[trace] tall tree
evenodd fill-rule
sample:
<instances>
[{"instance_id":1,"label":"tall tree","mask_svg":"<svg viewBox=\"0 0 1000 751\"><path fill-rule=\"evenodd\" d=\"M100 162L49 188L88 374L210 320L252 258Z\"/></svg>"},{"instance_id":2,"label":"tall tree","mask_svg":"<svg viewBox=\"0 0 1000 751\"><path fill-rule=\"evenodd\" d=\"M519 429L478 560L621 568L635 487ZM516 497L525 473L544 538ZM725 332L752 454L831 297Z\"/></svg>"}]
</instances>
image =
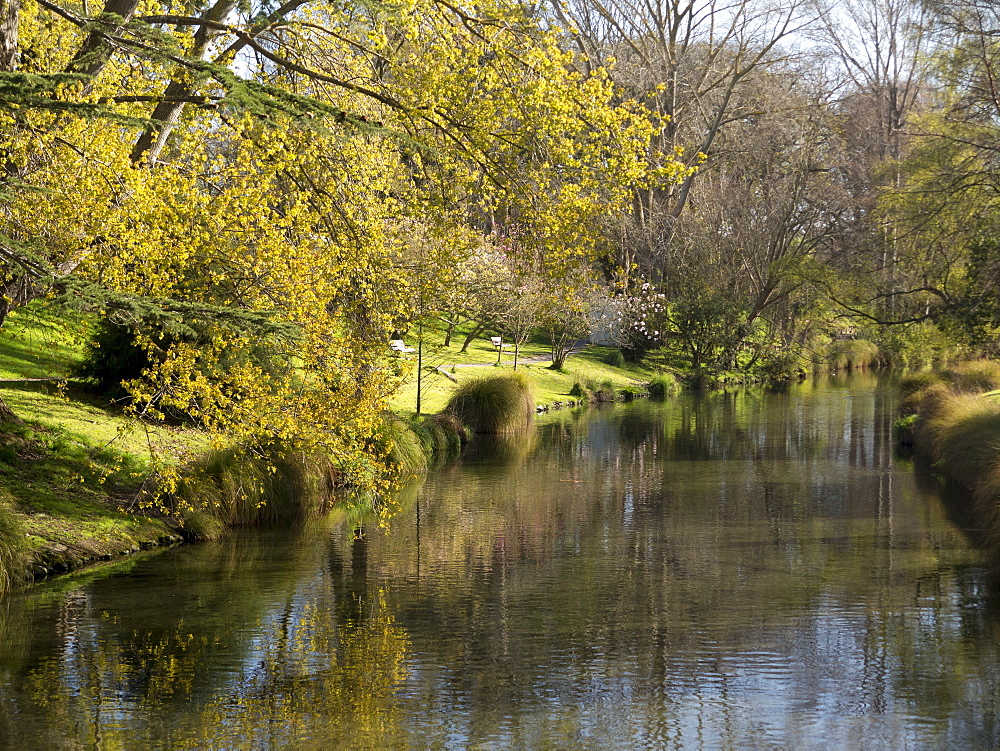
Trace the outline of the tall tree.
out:
<instances>
[{"instance_id":1,"label":"tall tree","mask_svg":"<svg viewBox=\"0 0 1000 751\"><path fill-rule=\"evenodd\" d=\"M248 442L280 439L309 447L319 443L360 469L358 451L398 377L386 346L390 332L408 317L411 287L398 251L415 220L440 235L505 211L524 224L552 271L588 260L585 226L616 206L625 194L616 177L641 171L640 149L649 140L649 120L635 108L616 105L607 78L573 71L554 31L540 27L518 5L496 1L469 11L430 0L409 7L293 1L280 6L241 6L221 0L194 13L187 6L167 7L154 16L111 2L95 17L48 0L28 0L19 11L19 35L0 44L16 48L12 70L0 73L7 95L0 103L0 147L7 172L0 204L0 269L8 309L52 288L132 323L143 316L176 332L146 381L132 388L141 405L178 405L227 439ZM281 363L270 372L252 357L235 357L260 345L262 329ZM144 337L151 352L167 340Z\"/></svg>"},{"instance_id":2,"label":"tall tree","mask_svg":"<svg viewBox=\"0 0 1000 751\"><path fill-rule=\"evenodd\" d=\"M670 276L672 243L676 222L687 206L695 183L716 164L723 136L731 126L756 113L742 94L756 77L785 58L784 44L809 20L803 2L774 3L744 0L734 3L697 0L639 2L635 0L577 0L571 4L553 3L553 12L575 30L573 37L583 68L613 63L610 74L625 96L642 101L650 110L655 130L647 146L648 172L632 185L632 207L627 219L614 230L619 247L619 261L624 268L636 264L650 277ZM683 180L661 179L657 168L679 156L689 168Z\"/></svg>"}]
</instances>

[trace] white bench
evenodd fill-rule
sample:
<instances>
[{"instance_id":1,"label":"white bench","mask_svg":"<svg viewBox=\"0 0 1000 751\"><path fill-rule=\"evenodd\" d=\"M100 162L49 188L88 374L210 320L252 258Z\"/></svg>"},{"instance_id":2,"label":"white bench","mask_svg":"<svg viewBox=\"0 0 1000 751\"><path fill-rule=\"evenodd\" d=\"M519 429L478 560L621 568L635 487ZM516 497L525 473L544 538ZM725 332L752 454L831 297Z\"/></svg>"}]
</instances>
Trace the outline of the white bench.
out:
<instances>
[{"instance_id":1,"label":"white bench","mask_svg":"<svg viewBox=\"0 0 1000 751\"><path fill-rule=\"evenodd\" d=\"M491 341L494 347L498 349L505 348L510 348L510 344L502 342L502 337L490 337Z\"/></svg>"},{"instance_id":2,"label":"white bench","mask_svg":"<svg viewBox=\"0 0 1000 751\"><path fill-rule=\"evenodd\" d=\"M390 348L394 351L403 353L407 353L414 352L416 348L408 347L406 346L403 340L390 340Z\"/></svg>"}]
</instances>

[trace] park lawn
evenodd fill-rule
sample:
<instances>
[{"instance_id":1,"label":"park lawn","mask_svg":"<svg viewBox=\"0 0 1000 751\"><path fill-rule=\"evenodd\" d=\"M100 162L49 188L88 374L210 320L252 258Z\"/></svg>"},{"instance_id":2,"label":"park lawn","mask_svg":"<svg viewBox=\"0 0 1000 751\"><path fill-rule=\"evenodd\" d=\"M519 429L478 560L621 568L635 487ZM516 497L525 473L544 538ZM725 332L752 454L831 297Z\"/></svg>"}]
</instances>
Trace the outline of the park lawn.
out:
<instances>
[{"instance_id":1,"label":"park lawn","mask_svg":"<svg viewBox=\"0 0 1000 751\"><path fill-rule=\"evenodd\" d=\"M618 391L626 388L643 389L653 376L667 368L666 363L659 358L650 358L641 365L627 363L621 368L613 366L608 362L615 350L611 347L591 346L568 357L562 371L551 370L548 344L537 339L528 343L519 355L517 370L526 374L531 381L536 404L540 406L550 406L573 399L571 392L575 383L589 381L599 385L608 382ZM501 364L497 366L497 352L488 338L471 343L466 353L459 353L461 338L456 337L452 347L445 349L432 331L424 339L423 375L421 381L421 414L434 414L444 409L458 382L499 372L513 371L513 353L505 351L500 358ZM402 415L415 413L417 389L416 353L406 354L410 368L407 379L389 405ZM406 342L411 347L417 342Z\"/></svg>"},{"instance_id":2,"label":"park lawn","mask_svg":"<svg viewBox=\"0 0 1000 751\"><path fill-rule=\"evenodd\" d=\"M165 520L143 513L138 503L142 480L150 475L149 443L157 445L160 454L179 459L198 445L198 433L163 427L150 428L128 420L115 405L77 388L70 379L77 364L83 359L88 322L58 313L40 302L12 313L0 331L0 395L25 425L9 425L0 435L0 492L11 503L24 529L28 552L60 549L63 560L84 562L129 552L173 535L174 530Z\"/></svg>"},{"instance_id":3,"label":"park lawn","mask_svg":"<svg viewBox=\"0 0 1000 751\"><path fill-rule=\"evenodd\" d=\"M83 318L69 319L65 313L41 301L11 312L0 329L0 380L25 379L65 379L71 377L73 369L83 358L84 343L90 331L89 322Z\"/></svg>"}]
</instances>

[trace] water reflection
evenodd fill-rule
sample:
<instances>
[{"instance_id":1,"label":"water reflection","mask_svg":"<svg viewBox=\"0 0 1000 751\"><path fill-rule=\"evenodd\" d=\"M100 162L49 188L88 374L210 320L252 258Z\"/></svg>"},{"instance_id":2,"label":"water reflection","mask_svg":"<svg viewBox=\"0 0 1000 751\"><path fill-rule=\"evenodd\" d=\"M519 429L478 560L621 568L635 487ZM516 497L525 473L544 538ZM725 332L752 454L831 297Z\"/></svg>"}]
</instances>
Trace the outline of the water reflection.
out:
<instances>
[{"instance_id":1,"label":"water reflection","mask_svg":"<svg viewBox=\"0 0 1000 751\"><path fill-rule=\"evenodd\" d=\"M318 522L296 535L247 535L219 545L194 546L140 560L120 575L46 586L9 601L0 632L0 743L22 746L370 747L374 746L817 747L996 746L1000 660L996 601L975 551L940 501L936 485L893 462L891 393L868 377L808 383L781 393L737 393L554 414L532 434L486 447L410 489L389 529L352 520Z\"/></svg>"}]
</instances>

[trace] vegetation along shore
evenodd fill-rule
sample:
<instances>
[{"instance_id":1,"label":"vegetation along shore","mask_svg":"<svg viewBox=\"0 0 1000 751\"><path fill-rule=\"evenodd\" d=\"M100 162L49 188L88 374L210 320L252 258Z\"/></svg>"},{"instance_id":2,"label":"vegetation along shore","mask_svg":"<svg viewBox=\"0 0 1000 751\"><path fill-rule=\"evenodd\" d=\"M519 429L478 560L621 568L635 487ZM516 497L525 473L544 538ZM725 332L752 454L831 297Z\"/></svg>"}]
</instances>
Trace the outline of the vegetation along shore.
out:
<instances>
[{"instance_id":1,"label":"vegetation along shore","mask_svg":"<svg viewBox=\"0 0 1000 751\"><path fill-rule=\"evenodd\" d=\"M360 515L390 514L392 490L483 431L513 431L537 411L700 389L789 381L821 369L924 367L1000 353L1000 212L995 211L997 98L979 82L997 80L996 11L964 0L942 6L904 3L898 11L850 1L850 29L823 2L733 6L733 12L668 4L654 12L629 3L526 4L493 0L466 8L435 0L343 7L312 0L257 7L223 0L196 8L148 10L133 0L70 6L26 0L0 6L0 440L3 585L147 546L215 537L231 525L288 522L335 506Z\"/></svg>"},{"instance_id":2,"label":"vegetation along shore","mask_svg":"<svg viewBox=\"0 0 1000 751\"><path fill-rule=\"evenodd\" d=\"M900 416L896 423L897 438L902 446L911 448L951 483L963 490L962 496L968 499L967 509L984 541L985 549L1000 561L1000 362L980 360L965 363L946 370L920 373L907 377L901 384Z\"/></svg>"}]
</instances>

